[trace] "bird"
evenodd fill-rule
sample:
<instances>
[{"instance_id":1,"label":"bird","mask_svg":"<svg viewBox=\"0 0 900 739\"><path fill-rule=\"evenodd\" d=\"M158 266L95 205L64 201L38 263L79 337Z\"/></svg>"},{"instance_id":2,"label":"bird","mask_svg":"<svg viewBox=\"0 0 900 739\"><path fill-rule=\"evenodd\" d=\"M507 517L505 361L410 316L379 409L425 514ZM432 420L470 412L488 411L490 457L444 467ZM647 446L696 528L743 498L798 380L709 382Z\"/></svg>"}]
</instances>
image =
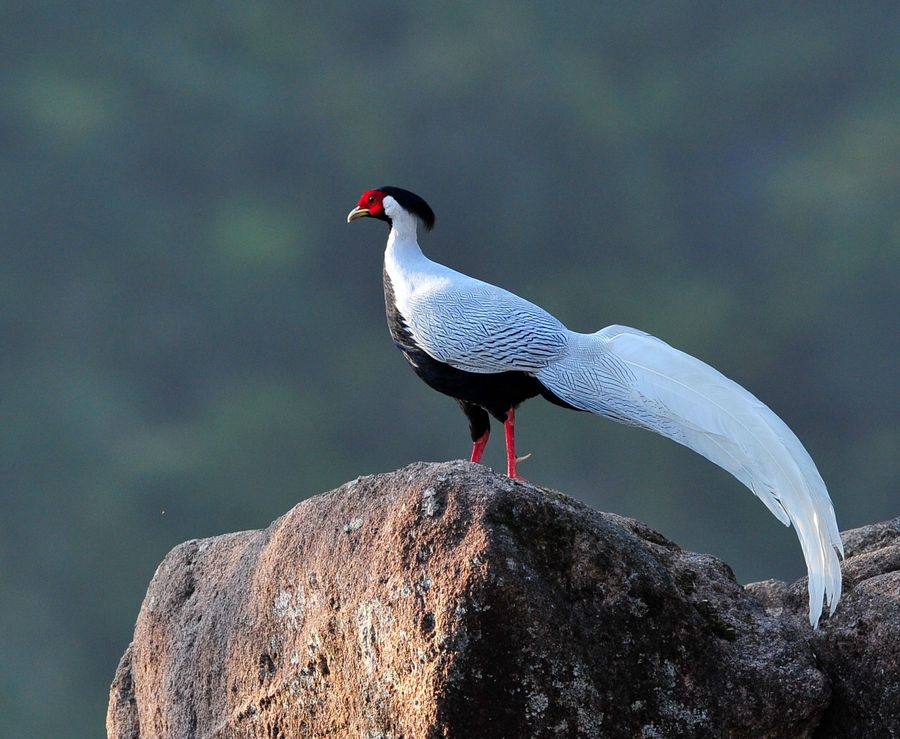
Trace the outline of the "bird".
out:
<instances>
[{"instance_id":1,"label":"bird","mask_svg":"<svg viewBox=\"0 0 900 739\"><path fill-rule=\"evenodd\" d=\"M641 330L613 324L593 333L575 333L547 311L509 291L461 273L427 258L418 243L419 226L428 232L435 226L435 213L422 197L400 187L385 186L365 191L347 217L348 223L367 217L385 222L389 228L383 266L385 309L391 337L417 375L432 388L455 399L466 416L472 441L471 462L480 462L490 434L490 416L504 425L508 477L519 478L515 445L515 412L523 401L539 396L558 406L600 415L621 423L653 431L694 450L733 475L751 490L781 523L795 527L808 569L809 621L817 629L825 601L833 616L842 592L840 561L844 553L831 498L812 458L788 425L749 391L700 360Z\"/></svg>"}]
</instances>

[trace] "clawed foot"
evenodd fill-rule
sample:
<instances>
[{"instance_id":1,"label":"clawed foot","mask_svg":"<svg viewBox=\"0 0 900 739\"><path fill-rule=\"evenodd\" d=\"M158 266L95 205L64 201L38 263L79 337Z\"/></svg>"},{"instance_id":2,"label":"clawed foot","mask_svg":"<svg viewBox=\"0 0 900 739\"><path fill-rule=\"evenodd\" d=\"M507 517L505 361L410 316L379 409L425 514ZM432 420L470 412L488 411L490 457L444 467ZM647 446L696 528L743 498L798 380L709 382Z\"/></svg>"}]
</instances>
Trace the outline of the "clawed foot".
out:
<instances>
[{"instance_id":1,"label":"clawed foot","mask_svg":"<svg viewBox=\"0 0 900 739\"><path fill-rule=\"evenodd\" d=\"M512 469L508 469L507 475L510 479L517 480L523 482L527 482L526 478L519 474L517 470L513 467ZM522 456L515 457L515 464L517 465L520 463L525 461L531 457L533 453L529 453Z\"/></svg>"}]
</instances>

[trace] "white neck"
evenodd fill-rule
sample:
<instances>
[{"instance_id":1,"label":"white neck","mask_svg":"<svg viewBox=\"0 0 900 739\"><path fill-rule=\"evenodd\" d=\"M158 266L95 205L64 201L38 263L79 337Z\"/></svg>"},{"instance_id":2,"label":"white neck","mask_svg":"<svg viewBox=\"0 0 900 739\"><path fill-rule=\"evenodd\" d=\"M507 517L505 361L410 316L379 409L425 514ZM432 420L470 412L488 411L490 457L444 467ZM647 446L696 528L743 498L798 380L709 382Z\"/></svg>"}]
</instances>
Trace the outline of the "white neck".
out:
<instances>
[{"instance_id":1,"label":"white neck","mask_svg":"<svg viewBox=\"0 0 900 739\"><path fill-rule=\"evenodd\" d=\"M416 241L418 220L416 216L413 215L400 206L398 202L391 196L386 196L383 201L383 206L385 213L391 220L391 236L406 241Z\"/></svg>"},{"instance_id":2,"label":"white neck","mask_svg":"<svg viewBox=\"0 0 900 739\"><path fill-rule=\"evenodd\" d=\"M417 218L403 209L392 198L388 197L384 199L386 213L391 219L391 227L385 252L385 269L391 281L396 305L401 314L408 317L414 314L410 301L417 292L438 289L446 282L451 271L425 257L417 242Z\"/></svg>"},{"instance_id":3,"label":"white neck","mask_svg":"<svg viewBox=\"0 0 900 739\"><path fill-rule=\"evenodd\" d=\"M384 206L385 212L391 220L391 227L388 238L385 257L388 263L393 262L399 264L423 257L422 253L417 241L417 232L418 218L403 209L393 198L389 196L384 199Z\"/></svg>"},{"instance_id":4,"label":"white neck","mask_svg":"<svg viewBox=\"0 0 900 739\"><path fill-rule=\"evenodd\" d=\"M400 207L393 199L388 197L384 200L385 212L391 219L391 236L404 240L417 241L417 234L418 218Z\"/></svg>"},{"instance_id":5,"label":"white neck","mask_svg":"<svg viewBox=\"0 0 900 739\"><path fill-rule=\"evenodd\" d=\"M394 219L388 237L386 249L386 254L394 256L397 259L402 261L422 254L421 250L418 244L415 226L410 231L398 228Z\"/></svg>"}]
</instances>

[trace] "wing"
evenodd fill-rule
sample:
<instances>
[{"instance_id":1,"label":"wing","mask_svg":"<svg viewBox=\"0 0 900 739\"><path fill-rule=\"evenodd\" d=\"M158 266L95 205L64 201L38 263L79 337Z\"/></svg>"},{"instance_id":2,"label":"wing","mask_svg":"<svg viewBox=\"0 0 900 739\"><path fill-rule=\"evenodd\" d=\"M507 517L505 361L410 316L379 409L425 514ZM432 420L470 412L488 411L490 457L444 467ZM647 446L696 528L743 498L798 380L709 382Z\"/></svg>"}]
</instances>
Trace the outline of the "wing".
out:
<instances>
[{"instance_id":1,"label":"wing","mask_svg":"<svg viewBox=\"0 0 900 739\"><path fill-rule=\"evenodd\" d=\"M453 280L438 280L426 288L417 290L399 307L415 342L431 356L458 369L478 373L491 373L515 370L533 372L548 365L562 355L566 347L568 332L556 318L534 304L503 289L471 278L459 279L455 274Z\"/></svg>"},{"instance_id":2,"label":"wing","mask_svg":"<svg viewBox=\"0 0 900 739\"><path fill-rule=\"evenodd\" d=\"M843 552L832 505L825 486L809 454L786 424L755 396L708 365L646 333L619 326L610 326L594 334L571 334L569 352L562 360L535 373L539 380L561 398L576 407L657 432L696 451L734 475L757 495L775 516L786 525L795 525L810 573L810 619L815 626L822 611L823 594L834 611L841 592L841 571L836 552Z\"/></svg>"}]
</instances>

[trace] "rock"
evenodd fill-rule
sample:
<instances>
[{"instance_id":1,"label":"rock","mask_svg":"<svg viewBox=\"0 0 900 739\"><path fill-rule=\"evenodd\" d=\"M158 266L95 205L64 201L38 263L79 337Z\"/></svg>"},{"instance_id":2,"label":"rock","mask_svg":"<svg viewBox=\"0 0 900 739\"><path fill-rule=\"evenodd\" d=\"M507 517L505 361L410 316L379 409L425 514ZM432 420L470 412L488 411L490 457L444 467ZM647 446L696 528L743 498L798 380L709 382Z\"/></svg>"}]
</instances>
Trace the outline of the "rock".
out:
<instances>
[{"instance_id":1,"label":"rock","mask_svg":"<svg viewBox=\"0 0 900 739\"><path fill-rule=\"evenodd\" d=\"M824 620L817 631L811 634L811 642L820 667L828 674L833 686L833 696L816 732L815 737L900 737L900 517L893 520L843 532L846 559L843 564L843 596L835 614ZM770 581L747 586L766 606L769 612L799 622L806 617L806 580L802 579L792 585Z\"/></svg>"},{"instance_id":2,"label":"rock","mask_svg":"<svg viewBox=\"0 0 900 739\"><path fill-rule=\"evenodd\" d=\"M109 737L218 737L464 737L810 737L830 701L830 681L816 665L808 624L774 615L736 582L729 568L713 557L687 552L639 522L595 511L557 492L505 479L476 464L416 464L397 472L362 478L301 503L266 529L183 543L166 556L149 586L131 644L121 662L111 690L107 725Z\"/></svg>"},{"instance_id":3,"label":"rock","mask_svg":"<svg viewBox=\"0 0 900 739\"><path fill-rule=\"evenodd\" d=\"M129 646L119 663L110 691L110 699L107 720L110 736L114 736L120 739L140 739L141 735L136 701L132 676L132 648Z\"/></svg>"}]
</instances>

